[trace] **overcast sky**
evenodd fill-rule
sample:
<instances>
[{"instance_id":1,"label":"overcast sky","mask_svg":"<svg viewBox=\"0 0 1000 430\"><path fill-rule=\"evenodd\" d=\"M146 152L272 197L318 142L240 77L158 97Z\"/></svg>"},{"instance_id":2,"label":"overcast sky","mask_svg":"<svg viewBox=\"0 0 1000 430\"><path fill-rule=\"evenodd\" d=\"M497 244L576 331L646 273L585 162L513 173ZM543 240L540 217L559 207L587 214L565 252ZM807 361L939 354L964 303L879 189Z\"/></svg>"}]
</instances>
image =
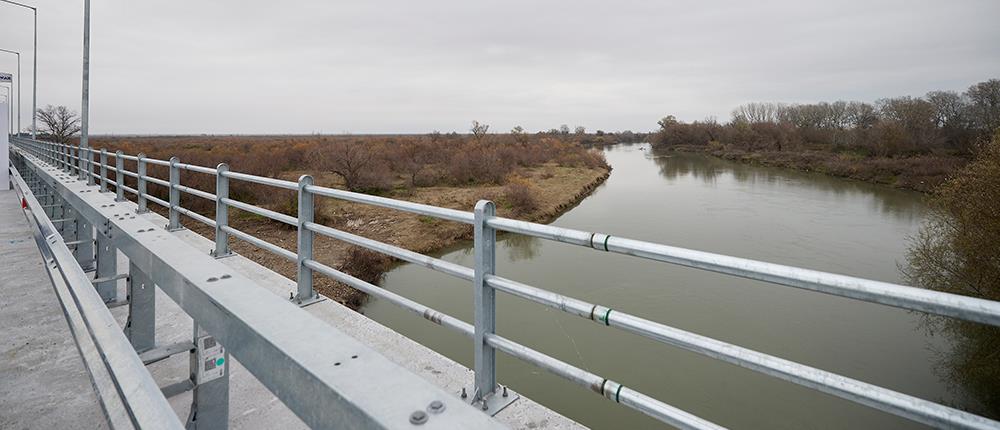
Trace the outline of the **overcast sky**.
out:
<instances>
[{"instance_id":1,"label":"overcast sky","mask_svg":"<svg viewBox=\"0 0 1000 430\"><path fill-rule=\"evenodd\" d=\"M502 131L519 124L531 131L567 125L608 130L651 130L666 113L687 121L713 116L725 121L734 106L747 101L801 102L843 99L871 101L884 96L919 95L935 89L963 90L973 83L1000 76L1000 1L718 1L460 1L412 0L328 1L175 0L171 1L92 0L91 129L95 134L240 133L377 133L467 130L474 118ZM83 0L19 0L39 7L39 105L62 104L80 110ZM30 78L31 14L26 9L0 4L0 48L22 51L22 72ZM30 123L30 80L25 80L24 126ZM0 70L15 71L13 55L1 55Z\"/></svg>"}]
</instances>

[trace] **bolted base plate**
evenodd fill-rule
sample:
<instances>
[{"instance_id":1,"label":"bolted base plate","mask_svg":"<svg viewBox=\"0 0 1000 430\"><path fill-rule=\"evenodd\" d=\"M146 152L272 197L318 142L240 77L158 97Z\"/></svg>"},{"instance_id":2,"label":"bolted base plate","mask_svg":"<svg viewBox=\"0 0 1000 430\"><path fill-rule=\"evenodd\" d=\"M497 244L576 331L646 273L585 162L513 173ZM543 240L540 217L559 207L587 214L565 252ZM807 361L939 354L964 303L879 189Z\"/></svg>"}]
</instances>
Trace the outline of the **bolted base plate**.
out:
<instances>
[{"instance_id":1,"label":"bolted base plate","mask_svg":"<svg viewBox=\"0 0 1000 430\"><path fill-rule=\"evenodd\" d=\"M472 394L468 394L462 401L471 405L489 415L494 416L506 407L511 404L521 396L510 388L506 388L507 397L502 396L506 387L499 385L495 394L485 397L486 409L483 409L483 401L474 399ZM475 393L474 387L467 387L463 392L470 393ZM461 391L458 396L461 398Z\"/></svg>"},{"instance_id":2,"label":"bolted base plate","mask_svg":"<svg viewBox=\"0 0 1000 430\"><path fill-rule=\"evenodd\" d=\"M317 294L311 298L303 300L299 300L298 298L293 298L289 300L300 307L305 307L310 305L316 303L323 301L327 299L327 297Z\"/></svg>"}]
</instances>

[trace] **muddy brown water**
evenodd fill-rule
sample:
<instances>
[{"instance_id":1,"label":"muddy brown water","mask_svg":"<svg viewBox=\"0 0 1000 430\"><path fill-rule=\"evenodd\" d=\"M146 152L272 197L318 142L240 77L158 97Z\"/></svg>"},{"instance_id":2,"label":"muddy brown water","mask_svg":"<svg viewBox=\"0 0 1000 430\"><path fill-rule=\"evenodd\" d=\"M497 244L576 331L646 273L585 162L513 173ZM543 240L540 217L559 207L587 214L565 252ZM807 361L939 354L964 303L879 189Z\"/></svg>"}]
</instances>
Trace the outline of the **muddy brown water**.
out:
<instances>
[{"instance_id":1,"label":"muddy brown water","mask_svg":"<svg viewBox=\"0 0 1000 430\"><path fill-rule=\"evenodd\" d=\"M604 150L614 170L604 185L552 224L560 226L892 282L901 282L898 264L903 262L908 236L916 232L927 211L920 194L813 174L744 165L693 154L656 154L646 145L619 145ZM498 245L498 273L503 276L687 330L931 400L962 406L962 396L933 371L941 350L947 352L948 344L922 330L919 315L893 308L519 236L504 235ZM916 428L920 425L821 393L498 293L497 332L545 353L621 383L704 418L731 428L778 429L835 428ZM667 427L641 414L611 402L584 388L498 352L498 379L502 383L559 412L593 428L639 429ZM415 266L404 265L387 274L381 286L467 321L473 321L470 283ZM383 301L372 299L361 310L369 316L471 368L473 349L470 340ZM473 256L468 243L437 254L443 259L472 267Z\"/></svg>"}]
</instances>

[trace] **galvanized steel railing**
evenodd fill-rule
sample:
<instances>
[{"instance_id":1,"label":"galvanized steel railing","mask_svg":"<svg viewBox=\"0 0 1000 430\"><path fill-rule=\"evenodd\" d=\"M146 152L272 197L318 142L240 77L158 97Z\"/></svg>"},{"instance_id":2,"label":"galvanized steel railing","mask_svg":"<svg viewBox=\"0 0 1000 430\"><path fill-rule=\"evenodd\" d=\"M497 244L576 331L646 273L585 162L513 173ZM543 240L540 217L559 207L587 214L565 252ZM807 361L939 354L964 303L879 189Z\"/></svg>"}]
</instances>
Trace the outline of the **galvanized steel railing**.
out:
<instances>
[{"instance_id":1,"label":"galvanized steel railing","mask_svg":"<svg viewBox=\"0 0 1000 430\"><path fill-rule=\"evenodd\" d=\"M70 325L74 341L87 368L101 405L101 409L112 428L144 428L182 429L183 425L138 356L100 296L51 221L42 210L28 183L31 179L22 178L17 170L12 169L11 181L33 228L33 234L60 303Z\"/></svg>"},{"instance_id":2,"label":"galvanized steel railing","mask_svg":"<svg viewBox=\"0 0 1000 430\"><path fill-rule=\"evenodd\" d=\"M171 229L180 229L180 214L216 229L215 257L229 255L228 235L244 241L298 264L296 302L316 300L311 278L315 271L392 303L471 338L475 349L475 384L472 401L488 411L501 407L507 390L496 384L495 355L496 349L586 387L611 400L677 427L703 429L719 426L615 382L529 348L495 333L495 292L499 291L616 328L775 377L938 428L1000 429L999 422L871 384L668 326L599 304L591 303L498 276L495 272L496 231L502 231L710 271L906 309L1000 326L1000 302L710 253L596 233L563 228L498 217L492 202L480 201L472 213L318 186L308 174L296 182L232 172L225 163L214 169L182 163L175 157L166 161L71 146L17 138L14 144L90 183L100 182L103 191L109 185L108 171L114 171L117 200L124 200L124 191L135 195L141 211L149 200L168 209ZM475 267L469 268L356 235L314 222L314 197L320 196L377 206L473 225ZM471 282L475 299L475 323L471 324L356 278L314 260L311 246L315 233L346 242ZM231 199L228 193L230 178L299 192L297 218ZM297 227L297 252L292 252L228 226L228 209L232 207ZM180 185L180 173L184 170L216 176L216 194ZM216 215L214 220L180 206L180 192L216 202ZM169 187L169 202L146 193L147 182ZM147 163L169 167L169 181L146 175ZM137 172L124 170L123 159L137 162ZM126 175L137 179L136 190L124 185ZM94 155L99 155L99 173L92 172ZM107 163L108 156L116 157L114 168Z\"/></svg>"}]
</instances>

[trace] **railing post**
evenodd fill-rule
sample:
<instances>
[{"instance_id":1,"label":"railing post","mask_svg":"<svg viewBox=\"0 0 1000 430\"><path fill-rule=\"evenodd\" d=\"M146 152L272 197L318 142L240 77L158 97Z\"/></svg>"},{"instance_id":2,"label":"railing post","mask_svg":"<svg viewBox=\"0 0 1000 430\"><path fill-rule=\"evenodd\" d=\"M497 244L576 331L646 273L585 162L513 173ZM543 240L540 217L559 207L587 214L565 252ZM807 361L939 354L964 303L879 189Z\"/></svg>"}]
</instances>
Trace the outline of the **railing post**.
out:
<instances>
[{"instance_id":1,"label":"railing post","mask_svg":"<svg viewBox=\"0 0 1000 430\"><path fill-rule=\"evenodd\" d=\"M79 181L85 180L84 171L85 160L84 155L84 148L81 143L77 145L77 175Z\"/></svg>"},{"instance_id":2,"label":"railing post","mask_svg":"<svg viewBox=\"0 0 1000 430\"><path fill-rule=\"evenodd\" d=\"M145 153L139 153L137 157L137 203L138 205L136 213L148 213L146 195L146 168Z\"/></svg>"},{"instance_id":3,"label":"railing post","mask_svg":"<svg viewBox=\"0 0 1000 430\"><path fill-rule=\"evenodd\" d=\"M306 228L305 224L314 221L314 196L305 189L314 183L313 177L309 175L301 175L298 184L298 200L297 251L297 280L298 294L295 299L299 304L314 299L316 295L313 289L313 275L312 270L305 266L305 261L313 259L313 232Z\"/></svg>"},{"instance_id":4,"label":"railing post","mask_svg":"<svg viewBox=\"0 0 1000 430\"><path fill-rule=\"evenodd\" d=\"M86 175L87 185L94 185L95 183L93 175L93 167L94 151L88 146L86 149Z\"/></svg>"},{"instance_id":5,"label":"railing post","mask_svg":"<svg viewBox=\"0 0 1000 430\"><path fill-rule=\"evenodd\" d=\"M107 150L102 147L100 154L100 190L99 192L103 193L108 191L107 184Z\"/></svg>"},{"instance_id":6,"label":"railing post","mask_svg":"<svg viewBox=\"0 0 1000 430\"><path fill-rule=\"evenodd\" d=\"M216 208L215 219L216 223L215 232L215 248L211 254L217 258L221 258L231 255L228 245L228 234L223 228L228 225L228 206L222 201L228 198L229 194L229 179L224 174L230 170L228 164L224 163L217 164L216 179Z\"/></svg>"},{"instance_id":7,"label":"railing post","mask_svg":"<svg viewBox=\"0 0 1000 430\"><path fill-rule=\"evenodd\" d=\"M155 286L151 279L134 263L130 262L127 284L129 308L128 319L125 326L125 333L135 349L139 353L155 348Z\"/></svg>"},{"instance_id":8,"label":"railing post","mask_svg":"<svg viewBox=\"0 0 1000 430\"><path fill-rule=\"evenodd\" d=\"M474 311L475 325L474 342L475 346L474 357L475 384L472 402L482 400L482 410L488 410L487 400L496 392L495 349L486 343L485 336L495 332L495 291L486 284L486 276L495 274L495 251L496 233L494 229L486 225L486 219L495 215L495 205L492 201L482 200L475 205L474 246L475 271L473 288L474 296Z\"/></svg>"},{"instance_id":9,"label":"railing post","mask_svg":"<svg viewBox=\"0 0 1000 430\"><path fill-rule=\"evenodd\" d=\"M180 223L180 213L177 208L181 206L180 197L180 191L178 187L180 184L180 169L178 165L179 161L178 157L174 156L169 159L169 206L169 222L167 226L167 231L176 231L183 228Z\"/></svg>"},{"instance_id":10,"label":"railing post","mask_svg":"<svg viewBox=\"0 0 1000 430\"><path fill-rule=\"evenodd\" d=\"M121 202L125 200L124 195L124 163L123 152L119 149L116 153L116 197L115 202Z\"/></svg>"},{"instance_id":11,"label":"railing post","mask_svg":"<svg viewBox=\"0 0 1000 430\"><path fill-rule=\"evenodd\" d=\"M194 348L190 354L190 377L194 385L192 403L186 426L187 430L206 429L223 429L228 428L229 420L229 383L230 371L228 351L212 336L199 326L196 320L193 325Z\"/></svg>"}]
</instances>

